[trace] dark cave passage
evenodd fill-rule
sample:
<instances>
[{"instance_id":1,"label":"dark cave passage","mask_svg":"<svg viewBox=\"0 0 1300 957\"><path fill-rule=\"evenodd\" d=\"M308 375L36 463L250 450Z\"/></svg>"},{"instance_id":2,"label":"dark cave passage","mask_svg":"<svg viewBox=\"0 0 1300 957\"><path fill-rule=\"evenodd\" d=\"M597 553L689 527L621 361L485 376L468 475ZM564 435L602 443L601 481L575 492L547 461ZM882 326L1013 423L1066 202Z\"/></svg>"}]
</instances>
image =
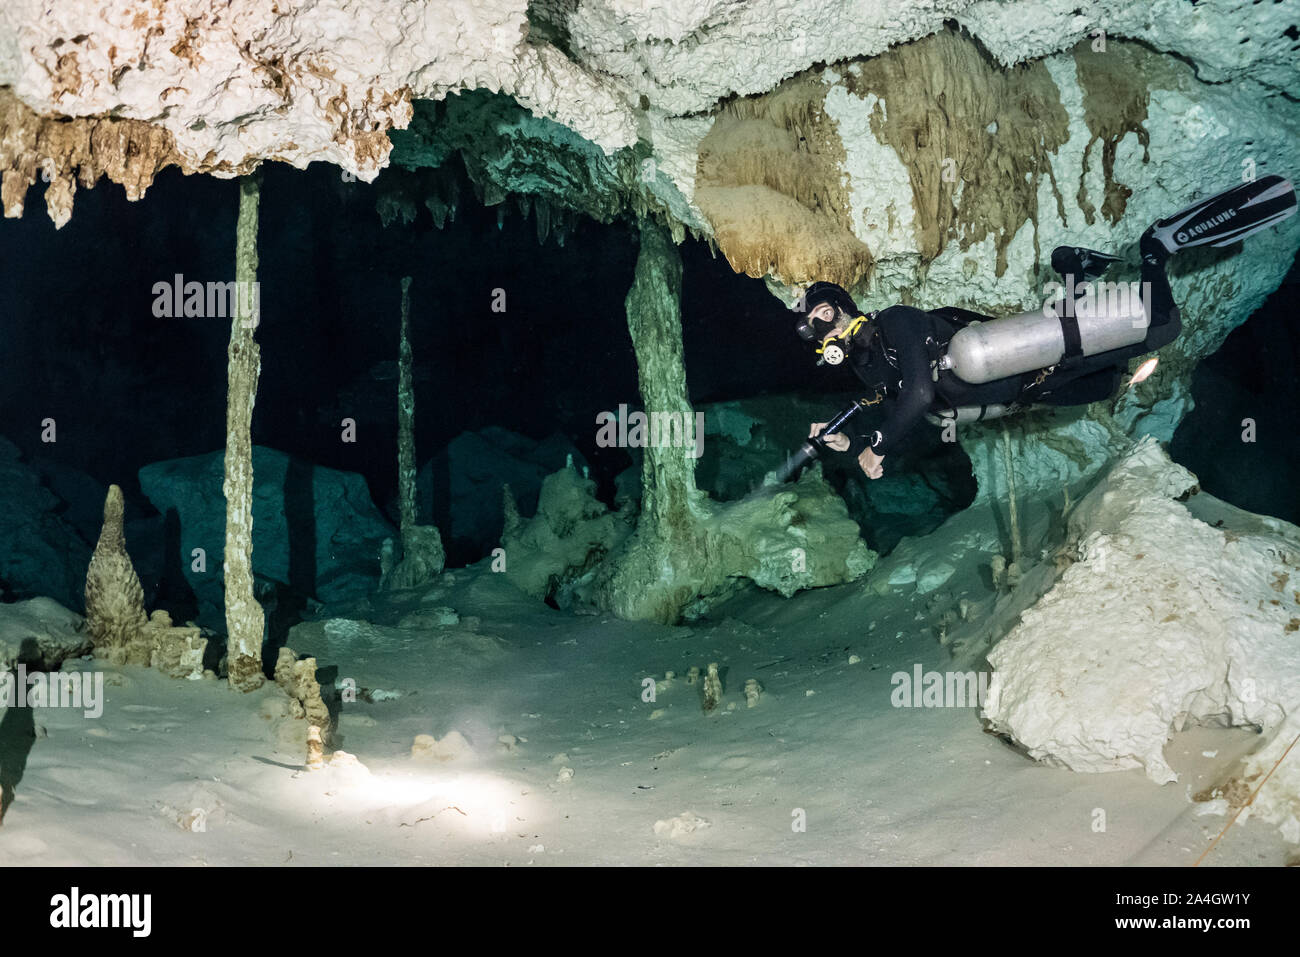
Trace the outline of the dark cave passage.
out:
<instances>
[{"instance_id":1,"label":"dark cave passage","mask_svg":"<svg viewBox=\"0 0 1300 957\"><path fill-rule=\"evenodd\" d=\"M1169 447L1172 457L1197 475L1204 490L1240 508L1300 524L1300 498L1294 484L1300 469L1300 436L1295 419L1300 407L1300 334L1294 306L1300 291L1300 257L1277 290L1246 321L1230 333L1219 350L1202 361L1194 371L1191 386L1195 407L1181 422Z\"/></svg>"},{"instance_id":2,"label":"dark cave passage","mask_svg":"<svg viewBox=\"0 0 1300 957\"><path fill-rule=\"evenodd\" d=\"M571 220L567 235L538 244L536 226L516 211L481 206L464 184L462 206L441 230L423 208L413 223L382 226L374 205L379 186L352 181L319 164L303 172L273 164L264 171L260 233L261 377L253 421L254 441L319 465L364 475L376 503L393 519L396 484L395 370L400 278L412 275L412 332L415 363L417 461L422 464L420 498L434 500L433 522L444 528L451 565L474 562L489 551L499 530L500 480L481 460L502 453L562 466L566 449L578 452L608 503L615 499L614 477L634 464L635 451L596 445L596 414L641 403L623 306L637 250L635 231L623 220L605 226L582 216ZM141 492L136 472L146 464L220 450L224 445L227 318L155 316L159 284L225 282L232 276L236 182L184 176L169 168L140 202L132 203L114 186L79 193L76 216L60 231L40 214L13 221L3 233L4 254L23 265L0 290L0 310L7 319L7 373L0 388L7 437L41 470L44 482L66 505L64 516L90 546L98 532L104 486L113 481L124 486L132 539L176 543ZM764 407L788 419L779 396L797 394L832 415L855 385L848 370L816 369L764 283L737 274L702 242L683 244L683 336L690 397L697 404L771 397ZM887 550L903 535L926 530L969 500L966 456L925 436L893 486L881 484L876 508L851 462L831 462L826 469L875 549ZM469 485L481 517L448 534L447 524L467 509L464 482L457 500L450 472L484 474L481 486ZM180 579L141 554L142 574L152 581ZM41 442L42 421L55 420L57 442ZM355 442L343 441L343 419L355 419ZM173 600L187 608L189 598L180 587Z\"/></svg>"}]
</instances>

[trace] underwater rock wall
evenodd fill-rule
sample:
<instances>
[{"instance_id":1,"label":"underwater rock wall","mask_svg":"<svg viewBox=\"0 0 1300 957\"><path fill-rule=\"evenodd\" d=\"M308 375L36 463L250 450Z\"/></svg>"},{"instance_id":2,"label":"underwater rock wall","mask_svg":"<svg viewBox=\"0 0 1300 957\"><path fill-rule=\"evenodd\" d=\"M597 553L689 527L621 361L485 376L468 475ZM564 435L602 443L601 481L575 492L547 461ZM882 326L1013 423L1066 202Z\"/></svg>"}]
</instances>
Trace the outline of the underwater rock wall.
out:
<instances>
[{"instance_id":1,"label":"underwater rock wall","mask_svg":"<svg viewBox=\"0 0 1300 957\"><path fill-rule=\"evenodd\" d=\"M253 571L258 577L291 586L301 593L329 601L363 597L379 585L379 553L383 541L395 532L374 505L364 479L358 475L312 465L272 449L253 446ZM157 463L141 468L138 478L145 495L161 514L174 509L180 519L180 554L167 560L179 562L200 603L199 622L219 627L222 620L223 594L221 567L226 526L222 451ZM195 548L204 550L202 563L194 555Z\"/></svg>"},{"instance_id":2,"label":"underwater rock wall","mask_svg":"<svg viewBox=\"0 0 1300 957\"><path fill-rule=\"evenodd\" d=\"M528 515L535 512L543 480L571 460L579 470L587 464L569 438L557 433L540 442L500 426L488 426L480 430L462 432L420 468L417 477L417 517L422 524L438 523L457 559L467 562L476 561L498 544L502 526L502 485L508 485L519 509Z\"/></svg>"},{"instance_id":3,"label":"underwater rock wall","mask_svg":"<svg viewBox=\"0 0 1300 957\"><path fill-rule=\"evenodd\" d=\"M0 436L0 493L6 505L0 514L0 590L7 600L45 595L72 609L82 609L85 570L93 549L64 518L62 502L45 486L41 476L32 465L23 461L19 449L8 440Z\"/></svg>"}]
</instances>

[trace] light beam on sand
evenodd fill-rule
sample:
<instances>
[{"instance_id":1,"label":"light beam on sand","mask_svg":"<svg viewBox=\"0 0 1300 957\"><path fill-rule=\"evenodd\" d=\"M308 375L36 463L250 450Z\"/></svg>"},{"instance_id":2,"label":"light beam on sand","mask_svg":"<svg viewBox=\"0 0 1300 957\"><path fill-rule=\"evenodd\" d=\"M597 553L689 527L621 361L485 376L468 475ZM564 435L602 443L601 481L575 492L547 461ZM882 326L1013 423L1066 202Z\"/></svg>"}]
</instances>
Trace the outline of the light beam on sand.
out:
<instances>
[{"instance_id":1,"label":"light beam on sand","mask_svg":"<svg viewBox=\"0 0 1300 957\"><path fill-rule=\"evenodd\" d=\"M388 808L406 810L413 814L439 814L443 811L459 812L459 817L475 832L486 836L505 832L517 819L530 817L526 787L485 773L464 773L442 774L418 772L398 772L372 776L363 787L366 797Z\"/></svg>"}]
</instances>

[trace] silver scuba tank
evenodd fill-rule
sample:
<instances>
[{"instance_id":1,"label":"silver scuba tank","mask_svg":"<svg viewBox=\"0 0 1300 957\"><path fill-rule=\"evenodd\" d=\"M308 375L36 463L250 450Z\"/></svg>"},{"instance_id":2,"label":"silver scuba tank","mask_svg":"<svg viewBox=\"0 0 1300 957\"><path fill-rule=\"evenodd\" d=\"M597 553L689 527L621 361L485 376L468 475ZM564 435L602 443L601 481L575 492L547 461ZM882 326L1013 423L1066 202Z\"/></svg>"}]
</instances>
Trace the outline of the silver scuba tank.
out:
<instances>
[{"instance_id":1,"label":"silver scuba tank","mask_svg":"<svg viewBox=\"0 0 1300 957\"><path fill-rule=\"evenodd\" d=\"M980 384L1056 365L1066 356L1092 355L1136 344L1146 338L1149 321L1148 311L1144 306L1140 283L1098 283L1085 284L1091 288L1068 309L1066 300L1011 317L971 323L954 334L938 364L939 369L950 371L969 384Z\"/></svg>"},{"instance_id":2,"label":"silver scuba tank","mask_svg":"<svg viewBox=\"0 0 1300 957\"><path fill-rule=\"evenodd\" d=\"M964 406L927 412L925 417L931 424L942 427L951 422L963 424L999 418L1017 411L1024 407L1007 404L989 404L981 406L977 405Z\"/></svg>"}]
</instances>

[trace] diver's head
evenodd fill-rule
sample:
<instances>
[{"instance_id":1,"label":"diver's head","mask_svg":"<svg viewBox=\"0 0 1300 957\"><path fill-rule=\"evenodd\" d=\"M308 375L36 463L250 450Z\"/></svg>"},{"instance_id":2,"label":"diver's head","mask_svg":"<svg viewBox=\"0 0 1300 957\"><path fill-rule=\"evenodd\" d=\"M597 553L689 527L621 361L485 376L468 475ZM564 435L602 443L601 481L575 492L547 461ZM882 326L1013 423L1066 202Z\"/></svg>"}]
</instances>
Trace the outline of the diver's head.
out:
<instances>
[{"instance_id":1,"label":"diver's head","mask_svg":"<svg viewBox=\"0 0 1300 957\"><path fill-rule=\"evenodd\" d=\"M796 329L799 336L806 341L817 344L817 351L825 363L836 364L843 361L848 341L837 341L844 338L861 313L848 292L836 284L827 282L816 282L811 285L793 308L800 316Z\"/></svg>"},{"instance_id":2,"label":"diver's head","mask_svg":"<svg viewBox=\"0 0 1300 957\"><path fill-rule=\"evenodd\" d=\"M800 316L796 331L806 341L822 341L838 327L845 325L861 314L848 292L836 284L827 282L815 282L810 286L793 308Z\"/></svg>"}]
</instances>

